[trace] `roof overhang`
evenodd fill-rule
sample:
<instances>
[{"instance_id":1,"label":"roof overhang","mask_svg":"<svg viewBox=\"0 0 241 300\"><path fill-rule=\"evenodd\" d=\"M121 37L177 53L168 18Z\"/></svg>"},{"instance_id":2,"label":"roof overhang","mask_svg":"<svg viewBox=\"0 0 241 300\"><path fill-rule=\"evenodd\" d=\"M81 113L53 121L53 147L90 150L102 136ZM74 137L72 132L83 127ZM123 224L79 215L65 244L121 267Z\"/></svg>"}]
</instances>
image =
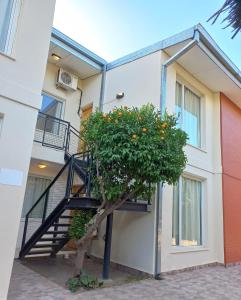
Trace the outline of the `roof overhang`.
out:
<instances>
[{"instance_id":1,"label":"roof overhang","mask_svg":"<svg viewBox=\"0 0 241 300\"><path fill-rule=\"evenodd\" d=\"M197 30L199 33L199 41L196 45L177 60L177 62L197 79L214 92L222 92L241 108L241 72L230 60L218 46L215 42L201 25L198 25L193 28L193 35ZM192 40L191 38L163 49L169 56L173 56L178 51L186 44Z\"/></svg>"},{"instance_id":2,"label":"roof overhang","mask_svg":"<svg viewBox=\"0 0 241 300\"><path fill-rule=\"evenodd\" d=\"M193 27L171 37L123 57L119 59L107 64L107 71L117 67L161 50L165 51L169 56L173 56L175 54L188 44L195 37L195 33L198 32L199 37L199 41L196 45L177 60L180 65L214 92L223 92L234 102L241 107L241 72L220 48L204 28L199 24Z\"/></svg>"},{"instance_id":3,"label":"roof overhang","mask_svg":"<svg viewBox=\"0 0 241 300\"><path fill-rule=\"evenodd\" d=\"M89 50L82 46L59 31L53 28L51 38L48 58L48 62L52 63L60 67L68 70L77 75L80 79L84 79L99 73L104 69L102 68L106 65L106 61ZM52 54L58 55L61 58L57 61L55 61L52 56Z\"/></svg>"}]
</instances>

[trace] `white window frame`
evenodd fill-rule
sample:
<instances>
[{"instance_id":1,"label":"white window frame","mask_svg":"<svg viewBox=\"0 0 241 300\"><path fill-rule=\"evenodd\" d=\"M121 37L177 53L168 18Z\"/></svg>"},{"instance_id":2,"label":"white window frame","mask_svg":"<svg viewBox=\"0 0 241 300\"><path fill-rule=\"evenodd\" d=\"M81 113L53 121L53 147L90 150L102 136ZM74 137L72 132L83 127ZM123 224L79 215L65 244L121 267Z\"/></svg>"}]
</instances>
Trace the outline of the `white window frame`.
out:
<instances>
[{"instance_id":1,"label":"white window frame","mask_svg":"<svg viewBox=\"0 0 241 300\"><path fill-rule=\"evenodd\" d=\"M9 25L7 37L5 46L3 51L0 51L0 53L2 52L3 54L10 55L12 54L14 40L16 32L18 20L19 18L21 4L22 0L14 0L12 11L11 13Z\"/></svg>"},{"instance_id":2,"label":"white window frame","mask_svg":"<svg viewBox=\"0 0 241 300\"><path fill-rule=\"evenodd\" d=\"M182 112L180 118L180 128L183 129L183 119L184 99L185 94L184 96L185 87L191 91L193 93L200 98L200 145L194 145L189 143L189 140L187 140L187 145L195 148L199 150L206 151L205 149L206 145L205 138L205 99L204 95L198 90L191 85L186 81L178 76L177 75L176 82L177 83L179 83L182 87L182 103L181 110ZM176 84L175 86L175 107L176 105Z\"/></svg>"},{"instance_id":3,"label":"white window frame","mask_svg":"<svg viewBox=\"0 0 241 300\"><path fill-rule=\"evenodd\" d=\"M61 99L61 98L53 94L43 90L41 94L42 96L41 106L42 106L43 96L44 95L48 96L55 99L56 100L62 103L62 105L61 116L58 118L64 120L65 112L65 106L66 102L65 99Z\"/></svg>"},{"instance_id":4,"label":"white window frame","mask_svg":"<svg viewBox=\"0 0 241 300\"><path fill-rule=\"evenodd\" d=\"M178 185L179 189L178 192L179 196L178 200L179 220L179 243L181 239L182 212L182 179L183 177L189 179L194 180L201 183L201 228L200 226L201 232L201 244L199 245L188 246L176 245L171 244L172 249L174 249L173 253L181 251L181 252L200 250L207 250L206 245L207 238L206 235L206 228L205 224L206 220L205 198L206 190L205 192L206 186L206 179L198 177L194 175L190 174L182 174L179 179L178 181ZM173 188L173 198L174 196L174 186ZM172 212L173 210L173 202L172 204ZM173 225L173 219L172 221L172 227ZM172 214L172 219L173 217L173 212Z\"/></svg>"}]
</instances>

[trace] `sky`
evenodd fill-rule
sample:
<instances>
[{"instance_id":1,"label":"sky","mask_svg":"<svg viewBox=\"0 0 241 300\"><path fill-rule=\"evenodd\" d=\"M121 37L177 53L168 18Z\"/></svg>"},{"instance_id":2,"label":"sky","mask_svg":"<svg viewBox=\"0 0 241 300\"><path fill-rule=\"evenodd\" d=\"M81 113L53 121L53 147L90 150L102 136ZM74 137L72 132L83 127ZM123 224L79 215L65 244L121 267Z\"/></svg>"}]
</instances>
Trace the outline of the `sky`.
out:
<instances>
[{"instance_id":1,"label":"sky","mask_svg":"<svg viewBox=\"0 0 241 300\"><path fill-rule=\"evenodd\" d=\"M231 60L241 69L241 32L233 39L231 39L232 33L230 28L224 30L220 19L213 25L206 20L221 7L225 0L204 0L200 1L188 0L179 1L177 0L170 0L166 1L160 0L57 0L54 21L54 27L61 31L79 43L103 58L109 62L135 51L178 33L199 23L201 23Z\"/></svg>"}]
</instances>

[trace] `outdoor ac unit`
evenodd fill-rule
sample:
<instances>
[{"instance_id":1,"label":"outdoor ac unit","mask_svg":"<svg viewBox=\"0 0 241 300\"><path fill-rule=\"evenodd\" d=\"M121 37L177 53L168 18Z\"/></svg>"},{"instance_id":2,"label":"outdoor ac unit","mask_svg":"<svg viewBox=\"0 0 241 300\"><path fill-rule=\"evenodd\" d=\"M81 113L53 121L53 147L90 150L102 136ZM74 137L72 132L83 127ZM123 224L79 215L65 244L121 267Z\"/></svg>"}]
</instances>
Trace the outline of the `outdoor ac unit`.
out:
<instances>
[{"instance_id":1,"label":"outdoor ac unit","mask_svg":"<svg viewBox=\"0 0 241 300\"><path fill-rule=\"evenodd\" d=\"M57 86L60 87L65 88L63 89L75 91L77 90L78 81L78 77L65 70L61 68L60 68L58 72L57 81Z\"/></svg>"}]
</instances>

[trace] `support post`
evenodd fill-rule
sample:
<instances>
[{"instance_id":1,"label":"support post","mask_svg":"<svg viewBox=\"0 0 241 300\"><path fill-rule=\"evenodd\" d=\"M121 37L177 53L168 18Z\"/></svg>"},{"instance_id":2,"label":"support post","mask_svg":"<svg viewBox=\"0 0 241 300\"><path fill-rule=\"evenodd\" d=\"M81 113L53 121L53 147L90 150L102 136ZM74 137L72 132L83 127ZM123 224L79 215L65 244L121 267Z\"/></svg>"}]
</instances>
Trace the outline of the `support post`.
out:
<instances>
[{"instance_id":1,"label":"support post","mask_svg":"<svg viewBox=\"0 0 241 300\"><path fill-rule=\"evenodd\" d=\"M103 271L102 273L103 279L109 279L110 263L111 247L112 235L113 217L113 213L107 216L106 230L105 241L104 257L103 266Z\"/></svg>"}]
</instances>

